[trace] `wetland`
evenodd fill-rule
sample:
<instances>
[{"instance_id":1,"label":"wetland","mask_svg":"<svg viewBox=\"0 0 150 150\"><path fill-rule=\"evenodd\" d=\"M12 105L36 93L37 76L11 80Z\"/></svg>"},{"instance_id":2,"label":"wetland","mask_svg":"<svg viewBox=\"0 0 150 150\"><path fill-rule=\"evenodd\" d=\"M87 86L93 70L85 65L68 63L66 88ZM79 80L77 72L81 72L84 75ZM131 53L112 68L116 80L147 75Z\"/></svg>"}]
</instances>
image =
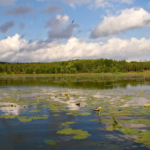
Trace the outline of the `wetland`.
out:
<instances>
[{"instance_id":1,"label":"wetland","mask_svg":"<svg viewBox=\"0 0 150 150\"><path fill-rule=\"evenodd\" d=\"M150 74L109 74L77 75L16 75L0 76L0 124L1 136L0 149L11 150L27 150L34 149L38 150L45 149L43 150L54 149L59 150L80 149L85 150L83 149L119 150L131 149L136 150L146 150L150 149L150 107L145 107L143 106L150 103ZM98 111L94 111L94 108L102 108Z\"/></svg>"}]
</instances>

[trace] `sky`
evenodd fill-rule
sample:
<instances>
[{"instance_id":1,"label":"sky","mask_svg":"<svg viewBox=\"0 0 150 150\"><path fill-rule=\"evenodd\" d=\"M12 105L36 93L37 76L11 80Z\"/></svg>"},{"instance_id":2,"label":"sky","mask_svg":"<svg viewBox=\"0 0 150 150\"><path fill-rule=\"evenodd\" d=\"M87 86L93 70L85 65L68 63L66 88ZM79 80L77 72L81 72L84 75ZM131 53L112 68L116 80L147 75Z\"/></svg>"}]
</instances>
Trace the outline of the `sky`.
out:
<instances>
[{"instance_id":1,"label":"sky","mask_svg":"<svg viewBox=\"0 0 150 150\"><path fill-rule=\"evenodd\" d=\"M0 62L51 62L72 60L79 59L97 59L102 58L107 59L133 61L150 61L150 0L77 0L0 0Z\"/></svg>"}]
</instances>

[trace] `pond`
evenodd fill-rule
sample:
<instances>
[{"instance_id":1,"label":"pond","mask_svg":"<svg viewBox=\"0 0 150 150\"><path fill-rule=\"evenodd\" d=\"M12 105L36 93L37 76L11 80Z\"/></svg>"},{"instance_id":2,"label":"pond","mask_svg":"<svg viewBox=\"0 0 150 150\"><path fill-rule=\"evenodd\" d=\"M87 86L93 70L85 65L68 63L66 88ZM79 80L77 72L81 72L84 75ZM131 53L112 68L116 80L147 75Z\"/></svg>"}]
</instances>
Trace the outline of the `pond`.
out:
<instances>
[{"instance_id":1,"label":"pond","mask_svg":"<svg viewBox=\"0 0 150 150\"><path fill-rule=\"evenodd\" d=\"M96 75L37 75L30 75L0 76L0 126L1 136L0 149L11 150L34 150L32 149L41 150L57 149L62 150L79 149L86 150L90 149L113 150L123 150L127 149L144 150L150 149L150 107L144 107L145 104L150 104L150 76L134 74L130 75L112 74L111 75L107 74L100 75L96 74ZM93 110L97 107L97 111Z\"/></svg>"}]
</instances>

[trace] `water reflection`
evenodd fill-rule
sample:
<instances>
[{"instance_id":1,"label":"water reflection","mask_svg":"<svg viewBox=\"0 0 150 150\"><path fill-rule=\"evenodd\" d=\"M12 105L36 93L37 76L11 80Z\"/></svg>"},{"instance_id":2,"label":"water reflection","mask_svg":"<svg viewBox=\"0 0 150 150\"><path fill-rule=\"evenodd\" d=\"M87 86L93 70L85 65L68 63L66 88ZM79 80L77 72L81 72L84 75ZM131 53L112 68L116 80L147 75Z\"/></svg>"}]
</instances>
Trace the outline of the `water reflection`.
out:
<instances>
[{"instance_id":1,"label":"water reflection","mask_svg":"<svg viewBox=\"0 0 150 150\"><path fill-rule=\"evenodd\" d=\"M149 104L150 102L150 100L144 97L133 97L132 100L128 101L127 103L123 105L123 107L136 106L144 106L145 104Z\"/></svg>"},{"instance_id":2,"label":"water reflection","mask_svg":"<svg viewBox=\"0 0 150 150\"><path fill-rule=\"evenodd\" d=\"M9 115L19 115L21 111L22 107L14 103L12 103L0 102L0 105L5 107L0 107L0 109L4 114Z\"/></svg>"}]
</instances>

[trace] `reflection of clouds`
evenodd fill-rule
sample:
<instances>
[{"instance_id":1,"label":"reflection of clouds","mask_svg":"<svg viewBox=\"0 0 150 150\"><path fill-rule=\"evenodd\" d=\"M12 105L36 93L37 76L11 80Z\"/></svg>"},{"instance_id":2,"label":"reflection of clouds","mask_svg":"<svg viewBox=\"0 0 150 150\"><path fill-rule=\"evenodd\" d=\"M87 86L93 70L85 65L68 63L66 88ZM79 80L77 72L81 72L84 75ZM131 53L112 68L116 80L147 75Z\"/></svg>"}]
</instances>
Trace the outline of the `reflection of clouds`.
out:
<instances>
[{"instance_id":1,"label":"reflection of clouds","mask_svg":"<svg viewBox=\"0 0 150 150\"><path fill-rule=\"evenodd\" d=\"M0 105L5 105L7 106L5 107L0 107L0 110L6 114L11 115L19 115L20 113L21 108L22 110L22 106L20 106L14 103L10 103L0 102ZM10 105L16 105L16 107L11 107ZM8 104L10 106L7 107Z\"/></svg>"},{"instance_id":2,"label":"reflection of clouds","mask_svg":"<svg viewBox=\"0 0 150 150\"><path fill-rule=\"evenodd\" d=\"M133 99L128 102L124 105L123 106L123 107L136 106L143 106L148 103L150 102L150 100L146 99L148 98L140 97L134 97Z\"/></svg>"},{"instance_id":3,"label":"reflection of clouds","mask_svg":"<svg viewBox=\"0 0 150 150\"><path fill-rule=\"evenodd\" d=\"M129 123L131 124L126 123L128 124L124 124L125 127L135 129L139 131L145 132L143 131L149 131L150 130L150 126L149 126L145 124L139 124L141 123L137 124L131 123L133 124Z\"/></svg>"},{"instance_id":4,"label":"reflection of clouds","mask_svg":"<svg viewBox=\"0 0 150 150\"><path fill-rule=\"evenodd\" d=\"M119 135L121 134L117 135L111 134L107 134L104 136L110 140L114 139L113 140L116 139L114 140L120 141L130 140L128 141L136 139L139 137L136 135Z\"/></svg>"},{"instance_id":5,"label":"reflection of clouds","mask_svg":"<svg viewBox=\"0 0 150 150\"><path fill-rule=\"evenodd\" d=\"M80 110L80 108L81 107L85 107L83 106L86 105L86 102L82 102L81 101L80 106L79 108L79 106L76 105L77 99L76 101L73 97L69 97L68 101L64 101L59 99L60 98L55 98L55 100L53 100L58 102L67 104L67 106L69 109L70 110Z\"/></svg>"}]
</instances>

